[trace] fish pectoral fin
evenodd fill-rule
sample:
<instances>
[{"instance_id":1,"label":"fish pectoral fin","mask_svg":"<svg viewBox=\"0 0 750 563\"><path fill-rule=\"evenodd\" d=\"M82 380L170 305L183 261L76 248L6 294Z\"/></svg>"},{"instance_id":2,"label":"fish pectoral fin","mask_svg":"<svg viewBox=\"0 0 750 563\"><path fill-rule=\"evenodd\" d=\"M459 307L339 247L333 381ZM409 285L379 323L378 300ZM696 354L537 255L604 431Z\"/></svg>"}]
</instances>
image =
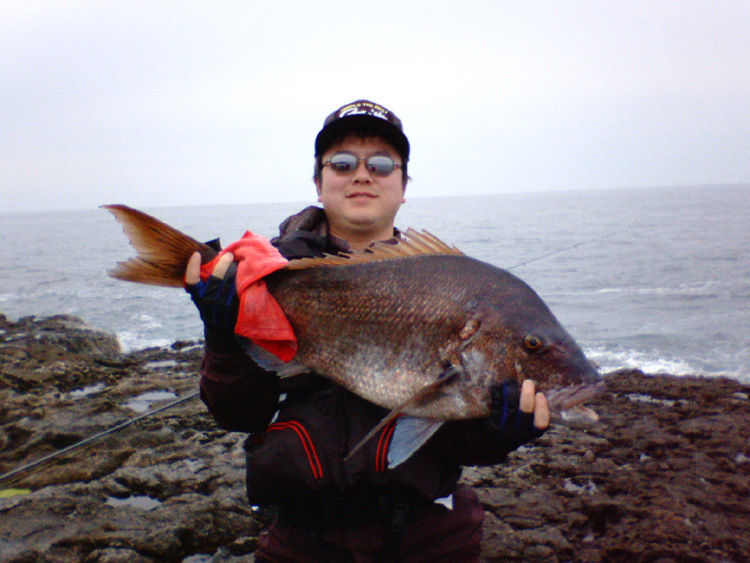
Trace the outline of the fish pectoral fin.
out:
<instances>
[{"instance_id":1,"label":"fish pectoral fin","mask_svg":"<svg viewBox=\"0 0 750 563\"><path fill-rule=\"evenodd\" d=\"M453 365L448 364L438 376L436 380L426 385L402 403L391 412L388 417L393 418L396 414L404 412L411 407L415 406L428 401L432 397L437 394L445 387L456 381L460 373Z\"/></svg>"},{"instance_id":2,"label":"fish pectoral fin","mask_svg":"<svg viewBox=\"0 0 750 563\"><path fill-rule=\"evenodd\" d=\"M423 446L436 431L444 424L445 420L434 420L405 416L401 416L396 423L392 440L388 452L389 469L397 466L409 459L413 453ZM345 463L390 422L401 413L394 409L385 417L362 439L355 446L344 459Z\"/></svg>"},{"instance_id":3,"label":"fish pectoral fin","mask_svg":"<svg viewBox=\"0 0 750 563\"><path fill-rule=\"evenodd\" d=\"M388 452L388 468L393 469L408 459L432 437L439 428L446 422L442 420L432 420L405 416L400 418L397 422Z\"/></svg>"},{"instance_id":4,"label":"fish pectoral fin","mask_svg":"<svg viewBox=\"0 0 750 563\"><path fill-rule=\"evenodd\" d=\"M344 459L345 463L381 430L395 417L399 415L401 411L394 409L385 416L365 437L361 439L347 455Z\"/></svg>"},{"instance_id":5,"label":"fish pectoral fin","mask_svg":"<svg viewBox=\"0 0 750 563\"><path fill-rule=\"evenodd\" d=\"M371 439L387 424L394 418L402 413L408 408L426 401L432 396L437 393L444 387L454 382L460 373L454 366L448 365L441 373L436 380L428 384L391 411L353 448L345 458L344 461L348 461L359 449ZM409 456L429 438L429 434L422 442L398 463L403 463Z\"/></svg>"}]
</instances>

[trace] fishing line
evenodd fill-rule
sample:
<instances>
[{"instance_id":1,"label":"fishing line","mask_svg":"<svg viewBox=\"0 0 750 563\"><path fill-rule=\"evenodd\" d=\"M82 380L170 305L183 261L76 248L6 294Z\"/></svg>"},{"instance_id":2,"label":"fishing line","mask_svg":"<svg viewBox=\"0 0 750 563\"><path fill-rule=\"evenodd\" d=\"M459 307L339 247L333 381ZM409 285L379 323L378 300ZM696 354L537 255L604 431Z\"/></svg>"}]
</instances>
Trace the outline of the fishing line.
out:
<instances>
[{"instance_id":1,"label":"fishing line","mask_svg":"<svg viewBox=\"0 0 750 563\"><path fill-rule=\"evenodd\" d=\"M628 231L626 230L628 229L614 232L591 239L560 249L551 252L525 261L506 268L506 270L512 270L557 254L580 247L581 246L605 239Z\"/></svg>"},{"instance_id":2,"label":"fishing line","mask_svg":"<svg viewBox=\"0 0 750 563\"><path fill-rule=\"evenodd\" d=\"M187 395L159 408L112 427L99 433L84 439L69 446L20 467L7 473L0 475L0 483L1 483L15 476L28 471L76 449L86 446L100 439L123 429L173 407L191 400L199 395L200 391L195 391Z\"/></svg>"},{"instance_id":3,"label":"fishing line","mask_svg":"<svg viewBox=\"0 0 750 563\"><path fill-rule=\"evenodd\" d=\"M17 476L79 448L84 447L100 439L122 430L145 419L193 399L199 395L199 390L152 411L110 428L43 457L4 474L0 475L0 483ZM526 265L575 248L614 236L626 231L617 231L594 238L530 259L507 268L509 270L521 267Z\"/></svg>"}]
</instances>

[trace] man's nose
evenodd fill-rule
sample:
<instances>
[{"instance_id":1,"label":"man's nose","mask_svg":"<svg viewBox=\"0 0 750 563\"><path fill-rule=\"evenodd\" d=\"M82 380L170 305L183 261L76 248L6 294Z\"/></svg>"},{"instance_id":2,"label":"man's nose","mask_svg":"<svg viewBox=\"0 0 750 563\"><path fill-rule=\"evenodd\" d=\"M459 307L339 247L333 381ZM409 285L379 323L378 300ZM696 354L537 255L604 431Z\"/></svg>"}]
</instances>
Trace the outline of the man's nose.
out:
<instances>
[{"instance_id":1,"label":"man's nose","mask_svg":"<svg viewBox=\"0 0 750 563\"><path fill-rule=\"evenodd\" d=\"M367 161L363 159L358 161L358 163L356 168L354 172L354 179L353 179L355 183L372 182L372 175L367 166Z\"/></svg>"}]
</instances>

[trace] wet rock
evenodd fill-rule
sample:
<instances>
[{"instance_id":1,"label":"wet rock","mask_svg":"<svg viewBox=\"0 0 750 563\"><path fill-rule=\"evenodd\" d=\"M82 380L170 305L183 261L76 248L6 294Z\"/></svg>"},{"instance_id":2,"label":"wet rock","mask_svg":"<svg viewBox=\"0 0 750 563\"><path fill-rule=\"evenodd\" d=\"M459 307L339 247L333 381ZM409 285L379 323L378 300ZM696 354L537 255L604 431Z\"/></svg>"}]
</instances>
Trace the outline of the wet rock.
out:
<instances>
[{"instance_id":1,"label":"wet rock","mask_svg":"<svg viewBox=\"0 0 750 563\"><path fill-rule=\"evenodd\" d=\"M495 481L470 475L487 511L497 518L486 523L491 531L483 553L487 561L685 561L736 562L750 560L750 540L748 536L750 466L735 461L750 448L750 407L739 399L749 386L721 378L650 376L634 371L623 371L607 375L610 392L591 405L601 414L601 423L589 429L574 429L558 426L546 433L535 447L511 454L507 463L497 468L478 470L496 475ZM503 557L497 554L499 525L503 527L502 537L512 538ZM515 478L520 470L524 479Z\"/></svg>"},{"instance_id":2,"label":"wet rock","mask_svg":"<svg viewBox=\"0 0 750 563\"><path fill-rule=\"evenodd\" d=\"M196 392L201 343L182 342L169 347L121 354L114 339L69 316L11 322L0 314L0 475L9 472L119 425L122 429L0 482L0 544L0 563L252 562L259 532L268 523L263 513L253 511L245 499L243 435L220 431L197 398L150 416L154 409ZM601 416L600 424L589 428L553 427L534 445L517 450L501 466L465 469L463 482L475 488L486 511L482 560L552 562L673 561L750 562L750 460L750 387L722 378L647 376L634 370L608 374L609 392L591 405ZM140 414L127 405L144 394L157 398ZM126 424L145 414L141 422Z\"/></svg>"},{"instance_id":3,"label":"wet rock","mask_svg":"<svg viewBox=\"0 0 750 563\"><path fill-rule=\"evenodd\" d=\"M83 563L148 563L153 560L143 556L134 550L128 549L105 548L92 551L85 559Z\"/></svg>"},{"instance_id":4,"label":"wet rock","mask_svg":"<svg viewBox=\"0 0 750 563\"><path fill-rule=\"evenodd\" d=\"M88 325L79 318L66 315L59 315L42 319L27 317L20 319L14 326L6 321L6 331L2 348L23 350L31 357L41 361L49 361L55 358L66 358L71 356L104 357L119 354L120 346L116 336Z\"/></svg>"}]
</instances>

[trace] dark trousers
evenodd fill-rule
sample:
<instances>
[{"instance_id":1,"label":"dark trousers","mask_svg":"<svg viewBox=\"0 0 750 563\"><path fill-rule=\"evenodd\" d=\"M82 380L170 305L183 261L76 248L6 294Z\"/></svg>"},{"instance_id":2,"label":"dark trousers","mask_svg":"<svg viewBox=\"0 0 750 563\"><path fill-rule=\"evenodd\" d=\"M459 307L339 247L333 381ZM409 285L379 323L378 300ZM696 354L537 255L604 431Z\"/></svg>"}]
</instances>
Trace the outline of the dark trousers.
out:
<instances>
[{"instance_id":1,"label":"dark trousers","mask_svg":"<svg viewBox=\"0 0 750 563\"><path fill-rule=\"evenodd\" d=\"M360 523L349 527L344 526L314 531L276 521L260 535L255 556L256 562L289 563L339 562L356 563L423 563L476 563L479 559L484 511L473 490L459 488L454 493L454 508L450 510L436 503L420 507L411 512L405 525L395 539L391 525L379 522Z\"/></svg>"}]
</instances>

